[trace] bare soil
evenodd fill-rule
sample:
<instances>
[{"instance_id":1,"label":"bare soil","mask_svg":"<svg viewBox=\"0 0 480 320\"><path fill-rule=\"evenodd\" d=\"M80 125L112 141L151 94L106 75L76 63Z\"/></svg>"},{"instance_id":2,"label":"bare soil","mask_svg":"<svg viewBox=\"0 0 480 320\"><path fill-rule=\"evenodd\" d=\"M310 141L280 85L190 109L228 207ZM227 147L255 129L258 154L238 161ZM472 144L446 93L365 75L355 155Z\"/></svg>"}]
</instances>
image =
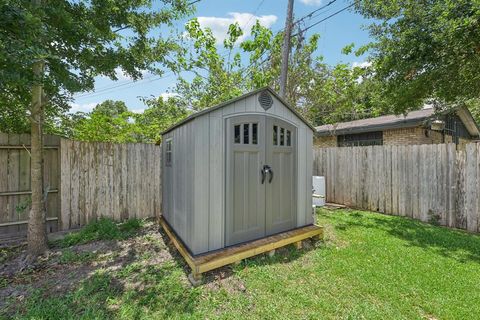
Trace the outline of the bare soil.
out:
<instances>
[{"instance_id":1,"label":"bare soil","mask_svg":"<svg viewBox=\"0 0 480 320\"><path fill-rule=\"evenodd\" d=\"M93 242L65 248L52 246L48 253L38 259L34 264L23 270L21 268L25 254L25 246L16 244L8 248L2 247L0 271L0 314L11 314L15 313L24 300L39 289L47 296L53 295L58 296L73 290L83 281L89 278L98 270L117 271L133 263L141 263L145 268L149 265L158 265L168 261L175 260L180 263L185 271L185 283L188 283L187 276L190 271L180 255L173 246L167 246L168 237L160 231L155 223L149 222L134 236L128 239L119 241L110 240ZM245 286L239 278L234 276L230 267L224 267L206 274L204 280L206 289L216 291L224 288L229 292L245 292ZM122 283L118 285L125 288L134 288L139 284L131 283ZM69 260L68 256L75 258Z\"/></svg>"}]
</instances>

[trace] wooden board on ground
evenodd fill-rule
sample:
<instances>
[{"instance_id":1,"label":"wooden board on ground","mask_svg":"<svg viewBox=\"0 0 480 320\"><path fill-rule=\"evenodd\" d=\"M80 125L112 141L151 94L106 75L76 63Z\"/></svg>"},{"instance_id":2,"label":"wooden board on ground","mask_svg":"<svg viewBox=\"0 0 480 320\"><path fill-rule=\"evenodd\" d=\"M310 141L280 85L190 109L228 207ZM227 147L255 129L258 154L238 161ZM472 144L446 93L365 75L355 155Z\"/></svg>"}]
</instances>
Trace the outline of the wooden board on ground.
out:
<instances>
[{"instance_id":1,"label":"wooden board on ground","mask_svg":"<svg viewBox=\"0 0 480 320\"><path fill-rule=\"evenodd\" d=\"M315 225L311 225L280 233L275 235L230 247L218 250L208 253L196 256L192 256L164 219L159 217L160 224L174 245L183 257L192 270L194 278L200 274L230 264L237 262L250 257L274 250L287 245L297 243L303 240L314 237L323 237L323 227Z\"/></svg>"}]
</instances>

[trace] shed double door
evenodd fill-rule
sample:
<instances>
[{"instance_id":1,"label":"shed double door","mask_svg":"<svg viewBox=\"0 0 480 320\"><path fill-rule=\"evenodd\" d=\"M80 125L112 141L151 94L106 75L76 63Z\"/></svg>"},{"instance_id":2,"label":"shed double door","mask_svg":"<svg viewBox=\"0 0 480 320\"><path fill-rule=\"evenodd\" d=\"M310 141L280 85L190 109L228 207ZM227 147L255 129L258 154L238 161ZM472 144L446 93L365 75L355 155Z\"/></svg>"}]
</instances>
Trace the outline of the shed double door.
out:
<instances>
[{"instance_id":1,"label":"shed double door","mask_svg":"<svg viewBox=\"0 0 480 320\"><path fill-rule=\"evenodd\" d=\"M226 124L227 133L226 142L226 200L225 241L227 246L260 238L294 228L296 224L296 128L292 125L279 119L262 115L246 115L229 118Z\"/></svg>"}]
</instances>

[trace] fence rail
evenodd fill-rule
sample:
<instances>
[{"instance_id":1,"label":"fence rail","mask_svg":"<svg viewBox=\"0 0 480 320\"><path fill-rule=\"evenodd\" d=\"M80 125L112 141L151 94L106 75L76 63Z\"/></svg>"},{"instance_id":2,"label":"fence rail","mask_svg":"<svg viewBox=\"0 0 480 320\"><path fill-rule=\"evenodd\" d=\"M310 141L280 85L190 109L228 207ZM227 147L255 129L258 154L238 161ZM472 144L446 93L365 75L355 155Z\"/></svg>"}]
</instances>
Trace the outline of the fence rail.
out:
<instances>
[{"instance_id":1,"label":"fence rail","mask_svg":"<svg viewBox=\"0 0 480 320\"><path fill-rule=\"evenodd\" d=\"M327 201L343 204L353 207L395 215L406 216L428 222L436 222L442 225L464 229L474 232L479 232L480 216L480 144L472 143L466 145L465 150L457 150L454 144L399 146L385 146L334 148L314 148L314 175L325 176Z\"/></svg>"},{"instance_id":2,"label":"fence rail","mask_svg":"<svg viewBox=\"0 0 480 320\"><path fill-rule=\"evenodd\" d=\"M0 236L21 234L26 232L27 226L25 222L28 220L28 209L31 191L30 174L30 135L26 134L8 134L0 133ZM49 194L47 200L47 229L51 232L57 230L57 224L56 220L60 207L58 188L60 184L59 179L59 152L60 138L55 136L47 135L44 138L44 186L49 189Z\"/></svg>"},{"instance_id":3,"label":"fence rail","mask_svg":"<svg viewBox=\"0 0 480 320\"><path fill-rule=\"evenodd\" d=\"M160 165L160 146L144 144L122 144L79 142L61 139L55 136L45 136L44 161L45 186L49 191L47 199L47 230L51 232L79 227L99 217L109 217L119 221L134 217L141 218L154 216L160 213L161 196ZM30 184L30 135L0 134L0 238L26 234L31 189Z\"/></svg>"}]
</instances>

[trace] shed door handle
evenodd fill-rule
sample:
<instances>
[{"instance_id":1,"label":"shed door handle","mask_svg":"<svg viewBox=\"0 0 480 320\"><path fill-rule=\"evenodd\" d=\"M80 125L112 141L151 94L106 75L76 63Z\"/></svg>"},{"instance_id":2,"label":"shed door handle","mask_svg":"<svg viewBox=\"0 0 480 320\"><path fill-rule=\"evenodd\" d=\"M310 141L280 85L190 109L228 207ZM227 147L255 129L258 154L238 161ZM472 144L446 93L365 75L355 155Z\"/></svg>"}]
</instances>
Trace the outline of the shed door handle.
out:
<instances>
[{"instance_id":1,"label":"shed door handle","mask_svg":"<svg viewBox=\"0 0 480 320\"><path fill-rule=\"evenodd\" d=\"M274 173L272 169L273 168L269 168L269 172L270 176L269 179L269 183L271 183L273 179L274 175Z\"/></svg>"},{"instance_id":2,"label":"shed door handle","mask_svg":"<svg viewBox=\"0 0 480 320\"><path fill-rule=\"evenodd\" d=\"M266 176L267 172L269 175L269 183L271 183L273 178L273 173L272 168L268 165L264 165L262 171L261 169L262 177L262 184L264 183Z\"/></svg>"}]
</instances>

